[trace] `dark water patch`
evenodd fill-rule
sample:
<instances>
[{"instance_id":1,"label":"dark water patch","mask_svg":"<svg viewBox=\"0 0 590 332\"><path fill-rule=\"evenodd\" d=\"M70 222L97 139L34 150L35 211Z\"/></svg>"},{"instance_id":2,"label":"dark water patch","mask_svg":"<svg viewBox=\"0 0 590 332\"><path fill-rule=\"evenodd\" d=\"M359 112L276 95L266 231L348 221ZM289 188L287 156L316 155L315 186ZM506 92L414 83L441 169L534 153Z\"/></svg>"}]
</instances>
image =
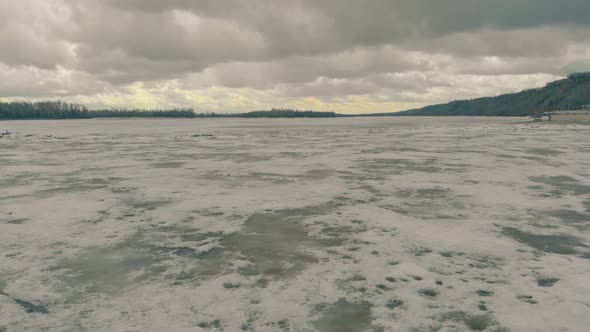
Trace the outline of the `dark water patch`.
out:
<instances>
[{"instance_id":1,"label":"dark water patch","mask_svg":"<svg viewBox=\"0 0 590 332\"><path fill-rule=\"evenodd\" d=\"M17 298L12 297L6 293L2 290L0 290L0 294L9 298L22 307L27 313L31 313L48 314L49 312L46 305L37 305L25 300ZM4 285L0 283L0 286L4 287Z\"/></svg>"},{"instance_id":2,"label":"dark water patch","mask_svg":"<svg viewBox=\"0 0 590 332\"><path fill-rule=\"evenodd\" d=\"M355 183L371 181L384 181L388 179L386 175L382 173L376 171L364 170L360 171L362 172L338 171L339 178L350 181L351 183Z\"/></svg>"},{"instance_id":3,"label":"dark water patch","mask_svg":"<svg viewBox=\"0 0 590 332\"><path fill-rule=\"evenodd\" d=\"M177 226L160 226L156 229L159 235L160 234L165 236L169 238L176 238L182 241L191 242L195 242L195 243L207 240L211 241L220 239L225 235L221 232L203 232L198 229L193 228L189 227Z\"/></svg>"},{"instance_id":4,"label":"dark water patch","mask_svg":"<svg viewBox=\"0 0 590 332\"><path fill-rule=\"evenodd\" d=\"M528 178L530 181L550 186L551 190L546 193L555 197L559 197L567 194L579 196L584 195L590 195L590 186L582 184L574 178L567 176L550 176L546 177L542 176L533 176Z\"/></svg>"},{"instance_id":5,"label":"dark water patch","mask_svg":"<svg viewBox=\"0 0 590 332\"><path fill-rule=\"evenodd\" d=\"M241 325L240 329L243 331L256 331L256 324L255 324L262 314L261 312L257 311L253 311L248 314L248 317L246 321ZM255 301L250 303L258 304L257 300L253 300Z\"/></svg>"},{"instance_id":6,"label":"dark water patch","mask_svg":"<svg viewBox=\"0 0 590 332\"><path fill-rule=\"evenodd\" d=\"M473 331L483 331L493 324L493 322L492 318L488 315L468 315L464 321L465 325L466 325Z\"/></svg>"},{"instance_id":7,"label":"dark water patch","mask_svg":"<svg viewBox=\"0 0 590 332\"><path fill-rule=\"evenodd\" d=\"M19 174L21 175L16 175L8 176L1 178L0 179L0 187L2 187L7 188L5 187L20 186L25 185L31 182L31 181L34 176L34 174Z\"/></svg>"},{"instance_id":8,"label":"dark water patch","mask_svg":"<svg viewBox=\"0 0 590 332\"><path fill-rule=\"evenodd\" d=\"M155 234L150 237L152 240L145 241L145 244L150 246L148 249L159 261L172 260L187 267L184 273L184 280L204 278L218 274L228 268L228 261L234 258L233 253L223 249L220 244L225 234L219 232L207 233L203 233L189 227L167 226L157 228ZM171 239L178 241L189 242L195 246L165 247L156 245L164 238ZM216 245L205 250L199 250L198 247L204 244L214 244Z\"/></svg>"},{"instance_id":9,"label":"dark water patch","mask_svg":"<svg viewBox=\"0 0 590 332\"><path fill-rule=\"evenodd\" d=\"M529 233L512 227L504 227L502 231L503 234L512 238L519 242L544 252L569 255L578 253L578 248L585 248L587 246L582 239L566 234L553 234L549 235Z\"/></svg>"},{"instance_id":10,"label":"dark water patch","mask_svg":"<svg viewBox=\"0 0 590 332\"><path fill-rule=\"evenodd\" d=\"M172 203L172 201L168 200L149 200L141 201L138 200L129 202L128 203L129 206L134 209L138 209L148 211L154 210Z\"/></svg>"},{"instance_id":11,"label":"dark water patch","mask_svg":"<svg viewBox=\"0 0 590 332\"><path fill-rule=\"evenodd\" d=\"M264 181L271 182L275 184L287 184L296 182L295 177L290 175L273 173L268 173L254 172L247 175L237 177L233 177L234 179L242 181Z\"/></svg>"},{"instance_id":12,"label":"dark water patch","mask_svg":"<svg viewBox=\"0 0 590 332\"><path fill-rule=\"evenodd\" d=\"M408 198L413 199L417 198L431 200L435 200L446 199L452 195L452 191L448 188L436 187L431 188L409 189L400 190L396 192L396 196L403 198Z\"/></svg>"},{"instance_id":13,"label":"dark water patch","mask_svg":"<svg viewBox=\"0 0 590 332\"><path fill-rule=\"evenodd\" d=\"M256 281L256 286L261 288L265 288L269 285L270 281L269 279L265 278L261 278Z\"/></svg>"},{"instance_id":14,"label":"dark water patch","mask_svg":"<svg viewBox=\"0 0 590 332\"><path fill-rule=\"evenodd\" d=\"M379 154L385 152L424 152L420 150L415 148L404 146L398 146L396 147L379 148L365 149L361 150L360 153L361 155L372 154Z\"/></svg>"},{"instance_id":15,"label":"dark water patch","mask_svg":"<svg viewBox=\"0 0 590 332\"><path fill-rule=\"evenodd\" d=\"M155 163L150 165L150 167L155 168L162 168L169 169L180 168L187 163L183 162L163 162L161 163Z\"/></svg>"},{"instance_id":16,"label":"dark water patch","mask_svg":"<svg viewBox=\"0 0 590 332\"><path fill-rule=\"evenodd\" d=\"M377 284L376 287L377 288L383 291L389 291L390 289L389 287L383 284Z\"/></svg>"},{"instance_id":17,"label":"dark water patch","mask_svg":"<svg viewBox=\"0 0 590 332\"><path fill-rule=\"evenodd\" d=\"M103 178L92 178L86 179L74 177L69 177L71 178L66 178L59 181L60 184L69 185L79 185L98 186L102 187L103 186L107 186L118 182L122 180L122 178L113 177Z\"/></svg>"},{"instance_id":18,"label":"dark water patch","mask_svg":"<svg viewBox=\"0 0 590 332\"><path fill-rule=\"evenodd\" d=\"M267 155L258 153L243 153L221 152L217 152L213 153L208 153L207 155L208 159L214 159L218 161L231 161L237 163L253 163L258 162L269 161L273 160L275 156L271 154Z\"/></svg>"},{"instance_id":19,"label":"dark water patch","mask_svg":"<svg viewBox=\"0 0 590 332\"><path fill-rule=\"evenodd\" d=\"M489 280L489 279L487 280L483 280L488 284L499 284L506 285L510 283L509 280L503 279Z\"/></svg>"},{"instance_id":20,"label":"dark water patch","mask_svg":"<svg viewBox=\"0 0 590 332\"><path fill-rule=\"evenodd\" d=\"M436 290L431 288L424 288L426 289L422 289L418 290L418 294L424 297L431 298L435 298L440 293Z\"/></svg>"},{"instance_id":21,"label":"dark water patch","mask_svg":"<svg viewBox=\"0 0 590 332\"><path fill-rule=\"evenodd\" d=\"M228 259L232 257L239 257L249 263L239 268L238 272L246 276L265 275L279 278L286 277L293 277L303 270L307 265L320 262L313 254L306 252L306 249L318 249L341 245L354 229L343 226L328 228L324 232L320 233L321 237L312 236L305 226L302 221L308 217L327 214L335 210L340 205L331 203L305 208L274 211L265 213L257 213L249 217L244 223L240 231L226 235L219 240L220 248L212 249L211 254L216 257L223 254Z\"/></svg>"},{"instance_id":22,"label":"dark water patch","mask_svg":"<svg viewBox=\"0 0 590 332\"><path fill-rule=\"evenodd\" d=\"M278 156L283 157L297 159L305 158L309 156L309 154L308 153L298 152L288 151L285 151L277 153Z\"/></svg>"},{"instance_id":23,"label":"dark water patch","mask_svg":"<svg viewBox=\"0 0 590 332\"><path fill-rule=\"evenodd\" d=\"M179 247L181 248L177 248L173 249L172 253L176 255L185 257L196 256L197 253L195 249L187 247Z\"/></svg>"},{"instance_id":24,"label":"dark water patch","mask_svg":"<svg viewBox=\"0 0 590 332\"><path fill-rule=\"evenodd\" d=\"M441 251L443 252L439 252L440 255L446 258L450 258L456 256L463 256L466 254L462 252L445 251Z\"/></svg>"},{"instance_id":25,"label":"dark water patch","mask_svg":"<svg viewBox=\"0 0 590 332\"><path fill-rule=\"evenodd\" d=\"M127 187L122 186L118 187L109 187L110 191L117 194L120 194L133 192L138 190L138 188L136 187Z\"/></svg>"},{"instance_id":26,"label":"dark water patch","mask_svg":"<svg viewBox=\"0 0 590 332\"><path fill-rule=\"evenodd\" d=\"M549 157L547 156L538 156L540 155L532 156L527 156L525 155L520 157L520 158L525 160L535 162L533 163L545 165L552 167L560 167L566 164L562 163L564 162L559 162L554 159L550 160L545 157ZM519 163L516 165L522 166L526 166L526 164Z\"/></svg>"},{"instance_id":27,"label":"dark water patch","mask_svg":"<svg viewBox=\"0 0 590 332\"><path fill-rule=\"evenodd\" d=\"M79 221L82 223L90 224L94 225L100 223L104 221L104 219L99 218L96 218L92 219L86 219Z\"/></svg>"},{"instance_id":28,"label":"dark water patch","mask_svg":"<svg viewBox=\"0 0 590 332\"><path fill-rule=\"evenodd\" d=\"M388 300L385 305L387 309L394 310L398 308L405 308L405 303L403 300L399 299L390 299L392 300Z\"/></svg>"},{"instance_id":29,"label":"dark water patch","mask_svg":"<svg viewBox=\"0 0 590 332\"><path fill-rule=\"evenodd\" d=\"M407 251L410 253L414 255L419 257L427 255L433 252L433 250L429 248L423 247L414 247Z\"/></svg>"},{"instance_id":30,"label":"dark water patch","mask_svg":"<svg viewBox=\"0 0 590 332\"><path fill-rule=\"evenodd\" d=\"M538 301L535 300L532 295L523 294L519 294L518 296L517 294L517 298L522 301L531 304L538 304Z\"/></svg>"},{"instance_id":31,"label":"dark water patch","mask_svg":"<svg viewBox=\"0 0 590 332\"><path fill-rule=\"evenodd\" d=\"M241 284L239 283L235 283L225 282L227 283L223 283L223 288L228 289L236 289L241 287Z\"/></svg>"},{"instance_id":32,"label":"dark water patch","mask_svg":"<svg viewBox=\"0 0 590 332\"><path fill-rule=\"evenodd\" d=\"M295 276L310 264L319 263L318 259L305 249L321 249L342 244L355 228L334 228L319 237L310 234L302 221L308 217L331 213L338 205L329 203L307 208L275 211L255 214L246 219L241 230L230 234L216 233L203 233L196 229L185 226L163 226L155 224L150 228L140 230L134 235L112 246L89 248L77 256L59 263L53 268L62 274L64 283L75 292L90 293L111 293L152 280L166 278L175 283L212 277L233 269L245 276L266 276L266 280ZM139 209L153 209L169 203L169 201L152 201L140 202L134 201L127 204ZM182 266L182 272L168 272L167 267L172 261L175 266ZM170 242L183 244L175 245L165 245Z\"/></svg>"},{"instance_id":33,"label":"dark water patch","mask_svg":"<svg viewBox=\"0 0 590 332\"><path fill-rule=\"evenodd\" d=\"M552 217L557 219L564 223L569 224L575 227L580 230L586 230L590 229L590 214L580 212L573 210L562 209L560 210L546 211L541 214Z\"/></svg>"},{"instance_id":34,"label":"dark water patch","mask_svg":"<svg viewBox=\"0 0 590 332\"><path fill-rule=\"evenodd\" d=\"M562 152L558 150L547 148L531 148L526 150L527 153L545 156L558 156L562 154Z\"/></svg>"},{"instance_id":35,"label":"dark water patch","mask_svg":"<svg viewBox=\"0 0 590 332\"><path fill-rule=\"evenodd\" d=\"M282 319L284 320L277 321L277 324L278 328L284 331L290 330L289 329L289 325L290 327L289 321L286 319Z\"/></svg>"},{"instance_id":36,"label":"dark water patch","mask_svg":"<svg viewBox=\"0 0 590 332\"><path fill-rule=\"evenodd\" d=\"M443 220L461 219L465 217L465 215L461 214L451 215L453 214L435 214L434 217L434 219Z\"/></svg>"},{"instance_id":37,"label":"dark water patch","mask_svg":"<svg viewBox=\"0 0 590 332\"><path fill-rule=\"evenodd\" d=\"M560 281L561 280L557 278L543 277L537 277L537 282L538 286L543 287L551 287L555 285L556 283Z\"/></svg>"},{"instance_id":38,"label":"dark water patch","mask_svg":"<svg viewBox=\"0 0 590 332\"><path fill-rule=\"evenodd\" d=\"M173 278L172 285L179 285L186 281L190 281L194 279L197 273L196 269L192 268L192 269L185 270L180 272L171 278L172 280Z\"/></svg>"},{"instance_id":39,"label":"dark water patch","mask_svg":"<svg viewBox=\"0 0 590 332\"><path fill-rule=\"evenodd\" d=\"M46 305L36 305L27 301L15 298L13 300L22 307L24 308L25 312L30 313L48 314L49 312Z\"/></svg>"},{"instance_id":40,"label":"dark water patch","mask_svg":"<svg viewBox=\"0 0 590 332\"><path fill-rule=\"evenodd\" d=\"M69 137L65 137L50 135L45 135L41 138L44 139L46 139L51 140L49 139L60 140L65 140L69 139Z\"/></svg>"},{"instance_id":41,"label":"dark water patch","mask_svg":"<svg viewBox=\"0 0 590 332\"><path fill-rule=\"evenodd\" d=\"M385 193L378 189L373 186L369 185L365 183L360 185L350 187L351 190L362 190L367 192L375 196L375 197L370 199L371 204L372 203L377 201L376 197L387 197L390 195L386 193ZM368 202L363 202L355 201L358 203L366 203Z\"/></svg>"},{"instance_id":42,"label":"dark water patch","mask_svg":"<svg viewBox=\"0 0 590 332\"><path fill-rule=\"evenodd\" d=\"M59 187L42 190L36 192L35 195L40 198L45 198L57 195L73 193L78 193L96 190L107 188L106 184L97 186L93 185L73 185L66 187Z\"/></svg>"},{"instance_id":43,"label":"dark water patch","mask_svg":"<svg viewBox=\"0 0 590 332\"><path fill-rule=\"evenodd\" d=\"M444 323L448 322L452 322L464 324L468 328L472 331L482 331L486 330L491 327L496 326L500 328L497 324L493 317L489 314L471 314L461 311L453 311L445 314L441 316L440 321ZM499 331L497 328L495 331Z\"/></svg>"},{"instance_id":44,"label":"dark water patch","mask_svg":"<svg viewBox=\"0 0 590 332\"><path fill-rule=\"evenodd\" d=\"M462 171L462 169L454 167L446 167L438 163L437 159L431 158L423 160L405 159L396 159L376 158L378 159L367 160L362 163L362 168L367 171L375 172L376 171L391 175L397 175L406 174L414 172L429 173L437 173L458 171Z\"/></svg>"},{"instance_id":45,"label":"dark water patch","mask_svg":"<svg viewBox=\"0 0 590 332\"><path fill-rule=\"evenodd\" d=\"M345 299L340 299L340 300L328 306L323 310L321 318L313 322L313 324L319 331L326 332L355 332L367 330L371 325L372 315L372 304L365 302L350 302Z\"/></svg>"},{"instance_id":46,"label":"dark water patch","mask_svg":"<svg viewBox=\"0 0 590 332\"><path fill-rule=\"evenodd\" d=\"M19 219L14 219L6 221L5 223L8 224L21 224L29 220L28 218L17 218Z\"/></svg>"},{"instance_id":47,"label":"dark water patch","mask_svg":"<svg viewBox=\"0 0 590 332\"><path fill-rule=\"evenodd\" d=\"M7 196L0 196L0 201L5 200L13 200L21 198L27 197L30 195L11 195Z\"/></svg>"},{"instance_id":48,"label":"dark water patch","mask_svg":"<svg viewBox=\"0 0 590 332\"><path fill-rule=\"evenodd\" d=\"M278 277L284 277L290 275L294 275L308 264L318 262L317 258L301 250L301 247L315 247L321 244L311 238L303 225L297 220L292 220L287 216L279 214L255 214L246 221L241 231L227 236L222 241L223 246L246 257L249 265L240 269L240 273L247 275L270 275Z\"/></svg>"},{"instance_id":49,"label":"dark water patch","mask_svg":"<svg viewBox=\"0 0 590 332\"><path fill-rule=\"evenodd\" d=\"M71 289L81 288L82 294L93 293L112 293L127 287L135 285L153 278L161 278L167 270L168 261L173 261L185 267L184 271L169 277L173 280L182 281L220 273L225 268L222 264L223 252L214 248L200 253L192 247L164 247L159 244L165 239L196 242L206 240L210 242L219 240L220 233L198 233L194 229L167 227L161 227L148 231L139 231L134 235L112 246L91 248L71 259L63 261L54 267L54 270L63 270L63 280Z\"/></svg>"},{"instance_id":50,"label":"dark water patch","mask_svg":"<svg viewBox=\"0 0 590 332\"><path fill-rule=\"evenodd\" d=\"M55 195L84 192L96 190L104 189L120 181L120 178L93 178L89 179L73 178L68 178L62 179L55 184L58 186L42 190L36 192L35 195L42 198L50 197Z\"/></svg>"},{"instance_id":51,"label":"dark water patch","mask_svg":"<svg viewBox=\"0 0 590 332\"><path fill-rule=\"evenodd\" d=\"M221 211L217 211L208 209L206 209L199 212L199 215L209 217L216 217L223 216L225 213Z\"/></svg>"},{"instance_id":52,"label":"dark water patch","mask_svg":"<svg viewBox=\"0 0 590 332\"><path fill-rule=\"evenodd\" d=\"M229 174L218 171L210 171L202 178L209 180L222 182L223 184L232 188L243 185L244 182L269 182L275 184L287 184L296 182L299 177L285 174L271 173L254 172L247 174Z\"/></svg>"},{"instance_id":53,"label":"dark water patch","mask_svg":"<svg viewBox=\"0 0 590 332\"><path fill-rule=\"evenodd\" d=\"M367 280L366 277L365 277L361 275L356 274L354 275L349 279L347 280L354 282L365 281Z\"/></svg>"},{"instance_id":54,"label":"dark water patch","mask_svg":"<svg viewBox=\"0 0 590 332\"><path fill-rule=\"evenodd\" d=\"M165 258L158 256L153 247L146 243L146 239L143 233L138 233L113 246L92 248L73 258L62 262L55 267L56 270L65 270L63 278L69 287L82 287L85 293L113 293L160 272L155 266Z\"/></svg>"},{"instance_id":55,"label":"dark water patch","mask_svg":"<svg viewBox=\"0 0 590 332\"><path fill-rule=\"evenodd\" d=\"M494 293L494 292L486 290L478 290L477 293L480 297L489 297L495 294Z\"/></svg>"},{"instance_id":56,"label":"dark water patch","mask_svg":"<svg viewBox=\"0 0 590 332\"><path fill-rule=\"evenodd\" d=\"M198 327L204 329L219 329L221 328L221 324L220 320L216 320L218 319L210 321L204 322L202 322L197 324Z\"/></svg>"}]
</instances>

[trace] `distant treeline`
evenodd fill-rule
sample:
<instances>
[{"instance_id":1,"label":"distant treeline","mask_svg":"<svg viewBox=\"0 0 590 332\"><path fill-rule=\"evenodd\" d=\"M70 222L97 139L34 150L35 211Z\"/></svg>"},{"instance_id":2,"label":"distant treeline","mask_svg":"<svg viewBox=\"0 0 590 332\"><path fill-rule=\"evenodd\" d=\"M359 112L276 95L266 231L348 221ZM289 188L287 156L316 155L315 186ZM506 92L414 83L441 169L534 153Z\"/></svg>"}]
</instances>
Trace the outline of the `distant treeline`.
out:
<instances>
[{"instance_id":1,"label":"distant treeline","mask_svg":"<svg viewBox=\"0 0 590 332\"><path fill-rule=\"evenodd\" d=\"M196 113L190 108L167 109L159 110L129 109L114 109L88 110L85 106L58 101L34 102L12 102L8 103L0 102L0 119L77 119L100 118L117 118L122 117L129 118L133 117L148 118L154 118L158 117L167 118L214 118L227 117L250 118L326 118L343 116L333 112L324 112L304 111L289 109L273 109L266 111L262 110L245 113L224 114L214 113Z\"/></svg>"},{"instance_id":2,"label":"distant treeline","mask_svg":"<svg viewBox=\"0 0 590 332\"><path fill-rule=\"evenodd\" d=\"M117 117L173 117L177 118L210 117L217 116L213 113L207 114L197 114L190 108L158 110L126 109L113 109L89 110L82 105L58 101L30 102L0 102L0 119L79 119Z\"/></svg>"},{"instance_id":3,"label":"distant treeline","mask_svg":"<svg viewBox=\"0 0 590 332\"><path fill-rule=\"evenodd\" d=\"M269 111L255 111L241 114L239 117L246 118L324 118L337 117L341 115L333 112L317 112L309 110L305 111L296 110L288 109L272 109Z\"/></svg>"},{"instance_id":4,"label":"distant treeline","mask_svg":"<svg viewBox=\"0 0 590 332\"><path fill-rule=\"evenodd\" d=\"M186 108L180 109L157 110L127 109L111 109L95 110L89 111L90 118L101 118L124 117L163 117L186 118L191 118L197 116L192 109Z\"/></svg>"},{"instance_id":5,"label":"distant treeline","mask_svg":"<svg viewBox=\"0 0 590 332\"><path fill-rule=\"evenodd\" d=\"M90 117L88 109L85 106L57 101L58 102L50 101L46 102L38 102L34 103L28 102L14 102L8 103L0 102L0 119L82 119Z\"/></svg>"},{"instance_id":6,"label":"distant treeline","mask_svg":"<svg viewBox=\"0 0 590 332\"><path fill-rule=\"evenodd\" d=\"M123 109L93 110L89 112L91 118L120 117L177 117L192 118L196 117L201 118L219 118L223 117L246 118L312 118L337 117L341 115L333 112L317 112L309 110L305 111L289 109L276 109L255 111L244 113L196 113L190 108L184 109L159 110Z\"/></svg>"}]
</instances>

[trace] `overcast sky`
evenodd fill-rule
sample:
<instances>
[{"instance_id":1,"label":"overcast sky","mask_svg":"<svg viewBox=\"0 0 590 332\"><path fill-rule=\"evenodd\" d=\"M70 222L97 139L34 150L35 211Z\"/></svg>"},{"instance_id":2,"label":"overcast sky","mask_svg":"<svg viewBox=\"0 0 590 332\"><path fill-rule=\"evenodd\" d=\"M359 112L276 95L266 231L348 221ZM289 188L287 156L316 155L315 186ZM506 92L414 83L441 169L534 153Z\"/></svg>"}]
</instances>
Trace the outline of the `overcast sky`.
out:
<instances>
[{"instance_id":1,"label":"overcast sky","mask_svg":"<svg viewBox=\"0 0 590 332\"><path fill-rule=\"evenodd\" d=\"M337 111L348 113L389 112L453 100L492 95L540 86L574 71L590 71L590 0L254 0L0 0L0 99L59 99L87 104L92 107L192 107L197 111L232 112L279 107Z\"/></svg>"}]
</instances>

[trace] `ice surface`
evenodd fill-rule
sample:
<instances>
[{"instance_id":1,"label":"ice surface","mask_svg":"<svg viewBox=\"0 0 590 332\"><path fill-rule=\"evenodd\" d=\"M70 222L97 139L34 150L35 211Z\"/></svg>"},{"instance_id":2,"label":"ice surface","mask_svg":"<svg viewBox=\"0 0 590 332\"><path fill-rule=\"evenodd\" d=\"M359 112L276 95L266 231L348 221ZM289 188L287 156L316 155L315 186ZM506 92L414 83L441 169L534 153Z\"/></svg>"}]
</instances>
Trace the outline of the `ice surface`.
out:
<instances>
[{"instance_id":1,"label":"ice surface","mask_svg":"<svg viewBox=\"0 0 590 332\"><path fill-rule=\"evenodd\" d=\"M484 118L347 118L343 119L196 119L192 120L128 119L2 122L0 127L12 133L0 139L0 331L472 331L586 331L590 323L590 129L584 126L526 122L522 119Z\"/></svg>"}]
</instances>

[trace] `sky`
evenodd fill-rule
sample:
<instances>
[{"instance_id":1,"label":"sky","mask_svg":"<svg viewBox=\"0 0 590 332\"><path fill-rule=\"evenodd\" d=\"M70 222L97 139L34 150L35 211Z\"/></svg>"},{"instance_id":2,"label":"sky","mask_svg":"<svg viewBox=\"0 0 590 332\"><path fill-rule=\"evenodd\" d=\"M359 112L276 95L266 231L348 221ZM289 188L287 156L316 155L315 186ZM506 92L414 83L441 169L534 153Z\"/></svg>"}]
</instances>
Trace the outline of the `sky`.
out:
<instances>
[{"instance_id":1,"label":"sky","mask_svg":"<svg viewBox=\"0 0 590 332\"><path fill-rule=\"evenodd\" d=\"M453 100L495 95L538 87L576 71L590 71L590 0L215 0L0 0L0 100L62 100L85 104L92 108L115 107L161 108L191 107L200 112L239 112L280 107L351 113L393 112Z\"/></svg>"}]
</instances>

